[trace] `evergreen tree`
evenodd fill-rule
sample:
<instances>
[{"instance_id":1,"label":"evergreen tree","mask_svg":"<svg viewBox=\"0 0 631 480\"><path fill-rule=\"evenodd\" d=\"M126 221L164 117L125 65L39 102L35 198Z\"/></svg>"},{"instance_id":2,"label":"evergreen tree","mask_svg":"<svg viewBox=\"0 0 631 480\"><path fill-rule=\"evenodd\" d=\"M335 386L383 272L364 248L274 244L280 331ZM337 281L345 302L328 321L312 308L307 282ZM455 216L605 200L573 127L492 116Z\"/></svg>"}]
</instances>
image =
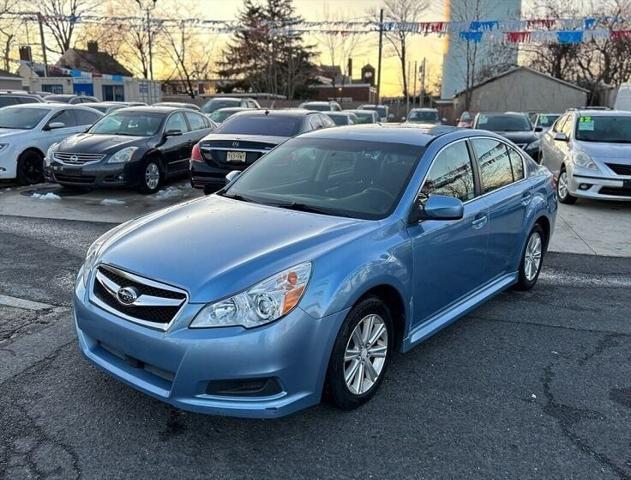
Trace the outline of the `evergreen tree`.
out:
<instances>
[{"instance_id":1,"label":"evergreen tree","mask_svg":"<svg viewBox=\"0 0 631 480\"><path fill-rule=\"evenodd\" d=\"M236 90L263 92L284 95L291 99L303 96L309 84L314 83L315 66L312 62L314 55L313 46L305 45L302 33L293 30L303 20L296 14L291 0L264 0L263 4L252 0L245 0L243 11L239 15L240 29L236 32L224 52L224 58L220 63L219 77L225 80L221 90L228 92Z\"/></svg>"}]
</instances>

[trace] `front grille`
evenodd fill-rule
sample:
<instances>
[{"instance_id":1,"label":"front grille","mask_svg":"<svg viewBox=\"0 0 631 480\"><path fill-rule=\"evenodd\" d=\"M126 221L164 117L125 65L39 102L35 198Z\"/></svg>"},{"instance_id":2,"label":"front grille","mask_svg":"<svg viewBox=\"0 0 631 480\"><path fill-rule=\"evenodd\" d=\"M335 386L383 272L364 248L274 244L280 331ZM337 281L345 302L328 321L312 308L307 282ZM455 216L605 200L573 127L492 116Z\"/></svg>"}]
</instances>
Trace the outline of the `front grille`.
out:
<instances>
[{"instance_id":1,"label":"front grille","mask_svg":"<svg viewBox=\"0 0 631 480\"><path fill-rule=\"evenodd\" d=\"M72 175L53 173L54 179L59 182L64 183L89 184L93 184L96 180L96 176Z\"/></svg>"},{"instance_id":2,"label":"front grille","mask_svg":"<svg viewBox=\"0 0 631 480\"><path fill-rule=\"evenodd\" d=\"M631 197L631 187L624 187L620 188L616 187L603 187L599 189L599 194L626 197Z\"/></svg>"},{"instance_id":3,"label":"front grille","mask_svg":"<svg viewBox=\"0 0 631 480\"><path fill-rule=\"evenodd\" d=\"M184 291L128 273L110 266L103 265L98 267L93 289L93 299L98 305L114 314L135 322L165 330L178 313L188 297ZM125 304L120 301L117 294L119 290L127 287L132 288L137 294L137 298L132 304Z\"/></svg>"},{"instance_id":4,"label":"front grille","mask_svg":"<svg viewBox=\"0 0 631 480\"><path fill-rule=\"evenodd\" d=\"M627 165L610 163L606 163L607 166L617 174L620 175L624 175L631 176L631 165Z\"/></svg>"},{"instance_id":5,"label":"front grille","mask_svg":"<svg viewBox=\"0 0 631 480\"><path fill-rule=\"evenodd\" d=\"M65 164L72 165L83 165L87 163L97 162L105 158L106 154L79 153L55 152L53 154L53 158L58 161Z\"/></svg>"}]
</instances>

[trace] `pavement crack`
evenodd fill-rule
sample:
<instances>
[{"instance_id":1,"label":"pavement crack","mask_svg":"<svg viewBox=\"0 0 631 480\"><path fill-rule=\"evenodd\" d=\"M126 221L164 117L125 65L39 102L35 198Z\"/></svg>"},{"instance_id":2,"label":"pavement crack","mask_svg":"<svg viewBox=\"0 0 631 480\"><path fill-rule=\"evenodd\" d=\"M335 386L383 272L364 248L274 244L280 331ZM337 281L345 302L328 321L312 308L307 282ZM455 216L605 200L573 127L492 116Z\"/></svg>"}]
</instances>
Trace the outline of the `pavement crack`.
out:
<instances>
[{"instance_id":1,"label":"pavement crack","mask_svg":"<svg viewBox=\"0 0 631 480\"><path fill-rule=\"evenodd\" d=\"M585 353L585 355L578 361L578 365L583 366L590 360L595 357L600 355L609 348L617 347L619 344L616 340L623 335L616 333L609 333L599 340L596 345L594 349L590 352Z\"/></svg>"},{"instance_id":2,"label":"pavement crack","mask_svg":"<svg viewBox=\"0 0 631 480\"><path fill-rule=\"evenodd\" d=\"M566 330L578 332L594 333L599 334L611 334L621 338L631 338L631 333L613 332L605 330L590 329L573 327L561 325L553 325L542 323L522 320L516 321L497 318L491 318L470 314L466 317L480 321L495 322L513 324L534 326L546 328Z\"/></svg>"},{"instance_id":3,"label":"pavement crack","mask_svg":"<svg viewBox=\"0 0 631 480\"><path fill-rule=\"evenodd\" d=\"M544 413L556 420L564 436L583 453L592 457L603 466L608 468L616 474L623 480L631 480L631 474L619 466L607 456L595 450L571 429L578 423L584 420L595 420L603 418L602 414L594 410L579 408L558 402L555 398L551 390L551 384L554 378L552 364L548 364L544 369L543 375L541 379L543 387L544 397L546 402L542 409Z\"/></svg>"}]
</instances>

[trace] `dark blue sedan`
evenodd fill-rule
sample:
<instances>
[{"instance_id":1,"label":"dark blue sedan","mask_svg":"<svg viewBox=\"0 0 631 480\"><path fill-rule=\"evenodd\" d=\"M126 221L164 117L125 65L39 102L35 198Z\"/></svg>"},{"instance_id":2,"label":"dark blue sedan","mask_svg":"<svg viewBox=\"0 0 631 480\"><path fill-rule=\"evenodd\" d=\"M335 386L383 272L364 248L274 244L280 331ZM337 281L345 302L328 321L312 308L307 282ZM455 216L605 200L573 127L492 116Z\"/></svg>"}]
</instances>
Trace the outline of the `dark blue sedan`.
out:
<instances>
[{"instance_id":1,"label":"dark blue sedan","mask_svg":"<svg viewBox=\"0 0 631 480\"><path fill-rule=\"evenodd\" d=\"M256 417L278 417L318 403L326 386L334 403L342 409L352 409L371 399L381 384L394 351L406 351L508 287L527 290L535 285L554 226L557 207L552 175L505 138L484 131L376 125L325 129L298 136L273 149L245 171L229 174L230 183L216 194L166 209L117 227L96 241L90 248L75 287L74 304L80 349L91 362L133 387L180 408L204 413Z\"/></svg>"}]
</instances>

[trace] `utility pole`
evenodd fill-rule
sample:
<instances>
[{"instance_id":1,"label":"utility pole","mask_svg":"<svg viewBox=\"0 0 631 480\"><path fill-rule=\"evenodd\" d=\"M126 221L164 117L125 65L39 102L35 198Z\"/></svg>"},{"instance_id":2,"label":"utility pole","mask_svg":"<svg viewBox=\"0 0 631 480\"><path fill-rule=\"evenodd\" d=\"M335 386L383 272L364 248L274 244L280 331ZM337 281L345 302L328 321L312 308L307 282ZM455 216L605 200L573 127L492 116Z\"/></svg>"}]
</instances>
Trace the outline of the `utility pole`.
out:
<instances>
[{"instance_id":1,"label":"utility pole","mask_svg":"<svg viewBox=\"0 0 631 480\"><path fill-rule=\"evenodd\" d=\"M37 13L38 18L40 37L41 44L43 57L44 67L44 77L48 77L48 66L46 49L45 42L43 26L43 21L41 13Z\"/></svg>"},{"instance_id":2,"label":"utility pole","mask_svg":"<svg viewBox=\"0 0 631 480\"><path fill-rule=\"evenodd\" d=\"M421 88L420 101L420 107L424 107L425 88L426 68L426 58L424 57L422 62L421 85L420 90Z\"/></svg>"},{"instance_id":3,"label":"utility pole","mask_svg":"<svg viewBox=\"0 0 631 480\"><path fill-rule=\"evenodd\" d=\"M411 63L409 60L408 62L406 75L407 79L406 85L407 83L407 88L405 92L406 102L406 118L409 113L410 108L410 94L409 90L410 82L410 77Z\"/></svg>"},{"instance_id":4,"label":"utility pole","mask_svg":"<svg viewBox=\"0 0 631 480\"><path fill-rule=\"evenodd\" d=\"M417 61L415 61L414 66L414 75L413 80L414 78L413 87L412 104L412 108L415 108L416 100L417 85L418 69Z\"/></svg>"},{"instance_id":5,"label":"utility pole","mask_svg":"<svg viewBox=\"0 0 631 480\"><path fill-rule=\"evenodd\" d=\"M377 105L381 103L381 97L380 97L382 78L382 62L383 40L383 22L384 10L382 9L380 10L379 33L378 60L378 77L376 97L376 103Z\"/></svg>"},{"instance_id":6,"label":"utility pole","mask_svg":"<svg viewBox=\"0 0 631 480\"><path fill-rule=\"evenodd\" d=\"M148 45L149 75L151 80L154 80L153 69L153 40L151 28L151 11L156 7L157 0L150 0L150 3L145 7L143 4L142 0L135 0L141 10L145 10L146 14L146 22Z\"/></svg>"}]
</instances>

